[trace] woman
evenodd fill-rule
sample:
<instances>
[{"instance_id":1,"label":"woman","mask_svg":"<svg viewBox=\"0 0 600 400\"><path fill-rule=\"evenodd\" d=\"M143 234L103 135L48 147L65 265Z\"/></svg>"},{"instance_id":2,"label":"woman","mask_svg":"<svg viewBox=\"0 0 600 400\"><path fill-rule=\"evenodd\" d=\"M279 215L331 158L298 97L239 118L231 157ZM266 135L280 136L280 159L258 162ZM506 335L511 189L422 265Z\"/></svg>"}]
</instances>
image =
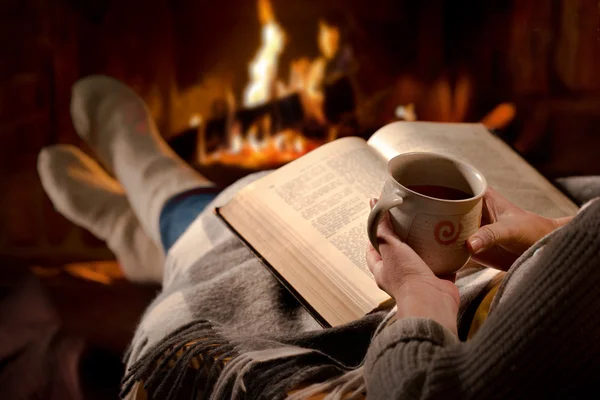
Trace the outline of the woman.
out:
<instances>
[{"instance_id":1,"label":"woman","mask_svg":"<svg viewBox=\"0 0 600 400\"><path fill-rule=\"evenodd\" d=\"M401 398L415 396L421 398L547 398L551 397L570 398L590 387L598 373L600 319L588 313L598 311L600 297L596 288L600 271L600 202L590 203L573 222L571 217L552 220L521 210L491 189L485 195L483 227L469 239L467 245L476 262L508 272L502 279L496 279L477 295L484 297L479 303L476 318L489 313L486 323L480 327L481 321L472 321L465 344L458 341L457 320L460 307L464 314L457 287L449 281L435 277L419 257L394 234L388 221L384 221L379 228L381 257L371 246L367 254L368 263L380 287L394 297L398 305L397 317L399 321L381 332L371 343L366 360L366 381L370 398Z\"/></svg>"},{"instance_id":2,"label":"woman","mask_svg":"<svg viewBox=\"0 0 600 400\"><path fill-rule=\"evenodd\" d=\"M456 278L441 279L433 275L421 259L395 236L386 218L379 227L381 256L369 247L366 258L379 286L396 299L397 307L391 312L377 312L339 328L322 329L211 211L227 201L236 191L262 175L256 174L243 179L216 196L217 189L178 158L162 140L143 102L129 88L110 78L98 76L83 79L74 85L71 109L74 126L115 180L90 158L71 146L53 146L40 152L38 167L43 186L59 212L104 240L115 253L127 277L135 281L158 281L163 289L142 317L126 357L128 372L124 378L122 395L131 398L195 398L198 392L215 399L239 396L250 398L308 398L324 392L331 398L365 397L374 398L495 398L572 396L592 385L599 367L600 286L600 202L591 203L573 219L551 220L520 210L491 189L485 195L485 224L467 243L475 261L493 268L465 267Z\"/></svg>"}]
</instances>

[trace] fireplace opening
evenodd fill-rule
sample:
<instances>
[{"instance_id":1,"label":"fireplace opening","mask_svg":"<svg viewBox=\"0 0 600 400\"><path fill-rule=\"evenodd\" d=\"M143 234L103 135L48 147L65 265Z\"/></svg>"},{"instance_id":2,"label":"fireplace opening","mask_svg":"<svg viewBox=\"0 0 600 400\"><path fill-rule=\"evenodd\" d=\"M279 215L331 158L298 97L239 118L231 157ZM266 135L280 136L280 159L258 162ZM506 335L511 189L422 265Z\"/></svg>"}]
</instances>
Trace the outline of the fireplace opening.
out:
<instances>
[{"instance_id":1,"label":"fireplace opening","mask_svg":"<svg viewBox=\"0 0 600 400\"><path fill-rule=\"evenodd\" d=\"M165 134L176 151L211 179L227 184L253 171L278 167L335 138L350 136L369 137L378 127L395 120L411 120L457 122L481 122L512 146L549 177L596 171L590 152L566 133L568 121L578 120L578 135L581 141L599 141L592 128L599 118L594 106L597 102L600 83L588 66L598 62L598 43L592 43L596 34L588 30L597 19L574 12L592 8L592 2L555 2L541 8L529 2L491 2L476 5L463 1L457 3L434 1L415 4L407 1L349 5L336 0L314 3L257 0L221 9L185 2L181 11L206 10L222 23L211 24L221 59L214 68L197 53L193 59L181 58L181 44L175 43L173 71L173 91ZM189 28L189 19L180 17L173 21L175 36L186 32L185 44L205 35L209 27L196 34ZM216 38L227 29L228 21L236 21L227 40Z\"/></svg>"},{"instance_id":2,"label":"fireplace opening","mask_svg":"<svg viewBox=\"0 0 600 400\"><path fill-rule=\"evenodd\" d=\"M280 21L270 0L257 0L255 14L259 26L255 34L260 39L252 59L247 61L246 83L236 91L231 81L224 83L222 89L207 101L211 106L203 112L195 109L189 117L189 127L181 132L175 132L169 141L179 154L216 182L230 182L252 171L276 168L301 156L321 145L342 136L353 136L361 134L356 119L355 86L351 79L356 65L350 44L339 28L322 17L309 22L316 28L310 37L292 38ZM298 40L313 45L304 54L292 51Z\"/></svg>"},{"instance_id":3,"label":"fireplace opening","mask_svg":"<svg viewBox=\"0 0 600 400\"><path fill-rule=\"evenodd\" d=\"M325 142L336 138L336 132L349 125L343 114L353 111L352 89L346 78L351 60L344 60L339 48L340 36L339 29L320 19L316 40L320 53L316 58L302 57L292 60L287 67L287 79L283 79L280 70L280 58L286 47L286 32L278 21L269 0L257 0L257 11L260 28L260 44L253 58L248 64L248 82L239 96L229 91L224 98L216 98L207 122L200 114L194 114L190 119L191 126L197 130L197 163L207 167L220 165L259 169L273 168L297 158ZM329 103L325 105L326 95L334 90L338 90L338 101L333 101L329 96Z\"/></svg>"}]
</instances>

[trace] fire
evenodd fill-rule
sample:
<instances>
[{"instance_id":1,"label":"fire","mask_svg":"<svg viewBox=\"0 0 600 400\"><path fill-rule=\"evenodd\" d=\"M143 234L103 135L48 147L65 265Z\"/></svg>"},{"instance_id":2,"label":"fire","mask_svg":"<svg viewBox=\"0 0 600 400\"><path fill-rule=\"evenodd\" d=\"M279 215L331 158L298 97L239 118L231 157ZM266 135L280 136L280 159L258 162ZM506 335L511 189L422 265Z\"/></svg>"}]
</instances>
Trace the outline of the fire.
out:
<instances>
[{"instance_id":1,"label":"fire","mask_svg":"<svg viewBox=\"0 0 600 400\"><path fill-rule=\"evenodd\" d=\"M277 21L270 0L258 0L258 18L261 25L261 43L256 55L249 64L249 82L243 93L242 106L248 108L256 107L292 94L297 93L306 118L322 124L327 123L323 111L324 96L322 90L327 63L336 56L339 46L340 37L339 30L323 21L319 23L318 43L321 55L312 61L307 58L291 61L290 72L287 83L278 78L278 63L285 46L286 37L284 31ZM234 121L228 125L228 147L207 155L203 153L201 161L205 164L217 163L240 166L244 168L269 168L292 160L312 150L327 141L335 139L331 134L321 140L315 140L304 137L300 131L292 129L276 129L270 116L266 115L256 121L243 133L240 122Z\"/></svg>"},{"instance_id":2,"label":"fire","mask_svg":"<svg viewBox=\"0 0 600 400\"><path fill-rule=\"evenodd\" d=\"M258 0L259 18L262 26L261 35L261 45L254 59L250 64L249 68L250 82L244 93L244 101L243 105L249 107L259 105L264 103L272 98L274 93L277 74L277 67L279 58L284 48L285 34L275 19L271 5L268 0Z\"/></svg>"},{"instance_id":3,"label":"fire","mask_svg":"<svg viewBox=\"0 0 600 400\"><path fill-rule=\"evenodd\" d=\"M325 21L320 21L319 47L321 51L326 58L330 60L335 56L338 50L340 37L339 30L335 27L328 25Z\"/></svg>"}]
</instances>

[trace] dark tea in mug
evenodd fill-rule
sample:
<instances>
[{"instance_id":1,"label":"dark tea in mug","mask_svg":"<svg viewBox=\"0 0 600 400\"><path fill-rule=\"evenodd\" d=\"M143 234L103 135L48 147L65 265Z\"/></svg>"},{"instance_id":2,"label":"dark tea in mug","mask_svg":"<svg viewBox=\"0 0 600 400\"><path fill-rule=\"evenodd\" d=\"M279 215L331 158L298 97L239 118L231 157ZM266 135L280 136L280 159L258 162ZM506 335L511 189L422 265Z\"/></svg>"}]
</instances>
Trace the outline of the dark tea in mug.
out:
<instances>
[{"instance_id":1,"label":"dark tea in mug","mask_svg":"<svg viewBox=\"0 0 600 400\"><path fill-rule=\"evenodd\" d=\"M406 187L411 190L420 194L431 197L444 200L462 200L472 198L473 194L462 191L458 189L447 187L435 185L407 185Z\"/></svg>"}]
</instances>

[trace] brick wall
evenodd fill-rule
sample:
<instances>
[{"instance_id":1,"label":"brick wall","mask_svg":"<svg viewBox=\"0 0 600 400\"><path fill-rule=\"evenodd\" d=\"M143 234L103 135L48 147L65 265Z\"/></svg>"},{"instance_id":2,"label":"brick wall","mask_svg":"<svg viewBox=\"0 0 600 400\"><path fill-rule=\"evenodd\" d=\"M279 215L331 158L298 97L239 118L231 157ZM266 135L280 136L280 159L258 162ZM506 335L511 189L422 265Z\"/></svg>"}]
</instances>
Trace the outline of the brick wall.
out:
<instances>
[{"instance_id":1,"label":"brick wall","mask_svg":"<svg viewBox=\"0 0 600 400\"><path fill-rule=\"evenodd\" d=\"M88 233L75 227L55 212L40 185L35 165L38 152L44 145L61 141L72 143L76 142L73 131L59 114L58 107L64 106L65 72L75 76L76 71L63 67L61 56L73 46L73 39L64 34L73 26L68 13L60 13L61 4L54 5L42 0L11 0L3 2L3 11L0 17L0 57L2 61L0 69L0 184L2 188L0 198L0 256L24 259L63 260L112 257L103 244Z\"/></svg>"}]
</instances>

